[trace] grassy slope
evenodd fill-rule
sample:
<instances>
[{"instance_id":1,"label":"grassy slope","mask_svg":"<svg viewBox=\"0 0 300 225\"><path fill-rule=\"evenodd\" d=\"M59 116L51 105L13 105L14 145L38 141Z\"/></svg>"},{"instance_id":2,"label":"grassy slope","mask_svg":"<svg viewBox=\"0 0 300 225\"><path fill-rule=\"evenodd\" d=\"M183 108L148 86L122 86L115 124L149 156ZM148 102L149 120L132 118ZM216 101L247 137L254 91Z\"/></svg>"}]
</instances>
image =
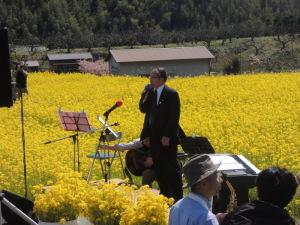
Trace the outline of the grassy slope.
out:
<instances>
[{"instance_id":1,"label":"grassy slope","mask_svg":"<svg viewBox=\"0 0 300 225\"><path fill-rule=\"evenodd\" d=\"M250 38L241 38L239 39L233 39L232 44L227 40L223 46L221 40L213 41L211 44L212 51L218 58L212 62L212 71L218 73L222 73L224 67L234 55L232 52L241 47L245 50L236 55L241 61L241 66L242 72L255 72L267 70L266 65L251 64L250 58L255 52L254 47L249 47ZM258 53L258 58L262 58L263 56L268 57L272 60L273 70L279 71L286 70L300 70L300 35L296 35L296 40L292 43L288 43L286 48L288 52L280 50L280 46L279 42L274 40L274 37L260 37L254 39L258 46L264 46L262 52ZM67 49L57 49L46 52L34 52L14 51L11 55L14 60L19 60L23 58L34 59L38 59L41 66L41 70L48 70L48 63L45 56L49 53L66 53ZM98 48L94 48L90 51L94 54L104 56L107 54L107 49L100 47ZM86 47L81 49L72 49L71 52L87 52ZM134 46L135 48L156 47L162 47L162 45L150 46L142 46ZM184 43L179 46L192 46L192 43ZM180 45L174 44L169 44L165 47L175 47ZM121 46L113 48L129 48L129 46ZM197 45L206 45L202 42L198 42Z\"/></svg>"}]
</instances>

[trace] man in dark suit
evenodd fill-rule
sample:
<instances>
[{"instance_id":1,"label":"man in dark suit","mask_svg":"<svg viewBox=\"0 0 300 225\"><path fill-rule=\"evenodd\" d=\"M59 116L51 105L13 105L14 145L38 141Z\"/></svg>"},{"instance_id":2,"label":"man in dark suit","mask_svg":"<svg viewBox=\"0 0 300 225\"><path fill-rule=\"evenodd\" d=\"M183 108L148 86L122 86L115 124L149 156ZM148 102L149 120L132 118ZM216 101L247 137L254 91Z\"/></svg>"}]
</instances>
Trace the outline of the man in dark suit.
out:
<instances>
[{"instance_id":1,"label":"man in dark suit","mask_svg":"<svg viewBox=\"0 0 300 225\"><path fill-rule=\"evenodd\" d=\"M151 71L150 78L151 86L147 85L140 100L139 105L141 112L145 113L144 126L141 135L142 140L147 137L150 137L151 155L153 160L155 172L157 176L157 181L160 189L160 193L167 197L173 197L176 201L182 198L182 184L180 168L176 158L177 156L177 145L179 144L178 135L180 112L180 102L178 93L174 90L165 85L167 78L166 71L162 68L156 68Z\"/></svg>"}]
</instances>

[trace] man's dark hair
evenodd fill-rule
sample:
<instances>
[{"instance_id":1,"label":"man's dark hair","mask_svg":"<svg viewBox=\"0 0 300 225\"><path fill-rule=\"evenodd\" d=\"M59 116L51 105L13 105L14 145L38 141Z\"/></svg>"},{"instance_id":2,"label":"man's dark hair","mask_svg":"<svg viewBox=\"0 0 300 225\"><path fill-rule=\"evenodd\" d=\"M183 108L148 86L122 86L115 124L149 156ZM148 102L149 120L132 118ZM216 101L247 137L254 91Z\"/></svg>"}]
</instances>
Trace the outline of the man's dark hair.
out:
<instances>
[{"instance_id":1,"label":"man's dark hair","mask_svg":"<svg viewBox=\"0 0 300 225\"><path fill-rule=\"evenodd\" d=\"M277 167L271 167L260 172L257 178L256 184L257 186L258 198L263 201L268 202L283 208L291 201L296 192L297 184L295 176L290 172L286 169Z\"/></svg>"},{"instance_id":2,"label":"man's dark hair","mask_svg":"<svg viewBox=\"0 0 300 225\"><path fill-rule=\"evenodd\" d=\"M167 79L167 75L166 70L162 67L156 67L158 68L154 68L151 73L153 73L158 74L156 75L160 78L163 78L165 82Z\"/></svg>"}]
</instances>

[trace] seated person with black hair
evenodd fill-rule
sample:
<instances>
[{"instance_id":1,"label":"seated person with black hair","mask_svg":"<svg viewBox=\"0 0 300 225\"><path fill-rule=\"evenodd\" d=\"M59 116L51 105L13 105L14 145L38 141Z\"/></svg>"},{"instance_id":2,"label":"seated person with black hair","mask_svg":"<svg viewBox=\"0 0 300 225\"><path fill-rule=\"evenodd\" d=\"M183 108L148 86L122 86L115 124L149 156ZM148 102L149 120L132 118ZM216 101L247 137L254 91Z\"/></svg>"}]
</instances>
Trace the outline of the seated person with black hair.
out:
<instances>
[{"instance_id":1,"label":"seated person with black hair","mask_svg":"<svg viewBox=\"0 0 300 225\"><path fill-rule=\"evenodd\" d=\"M131 142L127 143L120 143L112 146L110 145L99 144L101 145L97 146L101 149L103 149L119 151L131 150L131 152L127 152L126 157L126 168L134 175L138 176L142 176L142 185L148 185L152 188L152 183L154 182L156 177L155 174L153 167L153 163L152 158L150 155L149 147L150 145L149 138L146 138L141 141L140 139L137 139Z\"/></svg>"},{"instance_id":2,"label":"seated person with black hair","mask_svg":"<svg viewBox=\"0 0 300 225\"><path fill-rule=\"evenodd\" d=\"M293 219L289 214L287 210L283 209L289 204L296 192L297 186L298 184L295 176L290 172L286 169L281 168L277 167L271 167L260 172L257 178L257 183L256 181L257 189L258 199L246 204L239 207L234 211L228 214L223 221L222 225L294 225L295 223Z\"/></svg>"}]
</instances>

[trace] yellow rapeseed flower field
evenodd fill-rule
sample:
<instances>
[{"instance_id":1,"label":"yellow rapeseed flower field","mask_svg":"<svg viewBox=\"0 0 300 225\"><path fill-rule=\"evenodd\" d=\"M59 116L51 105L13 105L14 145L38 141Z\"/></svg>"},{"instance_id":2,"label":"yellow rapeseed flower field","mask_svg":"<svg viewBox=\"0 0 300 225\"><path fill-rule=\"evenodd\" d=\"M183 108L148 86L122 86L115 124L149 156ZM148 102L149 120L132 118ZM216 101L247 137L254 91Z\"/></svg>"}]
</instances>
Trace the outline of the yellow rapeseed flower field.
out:
<instances>
[{"instance_id":1,"label":"yellow rapeseed flower field","mask_svg":"<svg viewBox=\"0 0 300 225\"><path fill-rule=\"evenodd\" d=\"M161 195L157 195L147 186L143 186L138 189L135 185L117 184L113 182L104 184L104 180L99 182L93 182L93 185L88 184L85 180L83 180L80 173L70 172L68 173L60 173L57 175L59 180L50 187L46 188L40 185L34 186L33 191L35 199L34 211L41 221L50 222L59 222L63 224L67 221L74 220L80 216L86 218L94 225L141 225L145 224L150 225L167 225L169 208L173 202L173 198L169 199Z\"/></svg>"},{"instance_id":2,"label":"yellow rapeseed flower field","mask_svg":"<svg viewBox=\"0 0 300 225\"><path fill-rule=\"evenodd\" d=\"M177 77L168 80L166 84L178 90L181 100L181 113L180 124L188 135L194 134L207 137L215 149L217 153L225 153L242 154L260 169L272 166L286 167L294 172L300 171L300 72L295 73L261 74L230 76L208 76L181 78ZM96 118L120 99L124 101L123 106L115 110L109 117L109 123L119 122L120 126L115 129L123 133L123 141L129 141L139 136L143 121L143 116L138 109L138 103L141 92L145 84L149 82L147 78L124 76L111 77L107 76L100 77L84 74L57 74L46 72L42 73L30 73L28 79L28 85L29 95L24 97L24 114L26 145L27 168L29 188L40 183L54 182L58 173L73 170L73 144L70 138L45 145L46 141L53 140L73 134L63 130L60 124L57 112L60 109L64 111L85 111L93 127L98 128L102 127ZM5 189L23 194L23 162L21 134L20 101L16 101L12 108L0 108L0 130L1 134L0 147L0 189ZM90 161L85 155L94 151L99 139L99 130L92 134L80 135L80 167L82 174L86 175ZM117 161L113 163L113 176L122 176L121 171ZM94 171L94 178L99 176L99 165L97 164ZM296 214L300 214L300 206L299 201L295 201L298 209Z\"/></svg>"}]
</instances>

